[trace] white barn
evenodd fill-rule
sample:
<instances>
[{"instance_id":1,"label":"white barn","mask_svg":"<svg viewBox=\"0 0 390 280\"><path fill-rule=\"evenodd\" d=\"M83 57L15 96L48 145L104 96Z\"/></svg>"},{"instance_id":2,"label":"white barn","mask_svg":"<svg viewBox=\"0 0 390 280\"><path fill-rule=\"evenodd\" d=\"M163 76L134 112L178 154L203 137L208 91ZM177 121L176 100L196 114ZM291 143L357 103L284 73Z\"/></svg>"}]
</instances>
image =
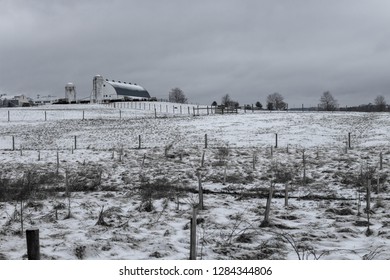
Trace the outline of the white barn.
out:
<instances>
[{"instance_id":1,"label":"white barn","mask_svg":"<svg viewBox=\"0 0 390 280\"><path fill-rule=\"evenodd\" d=\"M150 100L151 97L148 91L141 86L133 83L105 79L100 75L96 75L93 79L93 88L91 96L91 102L101 102L111 100Z\"/></svg>"}]
</instances>

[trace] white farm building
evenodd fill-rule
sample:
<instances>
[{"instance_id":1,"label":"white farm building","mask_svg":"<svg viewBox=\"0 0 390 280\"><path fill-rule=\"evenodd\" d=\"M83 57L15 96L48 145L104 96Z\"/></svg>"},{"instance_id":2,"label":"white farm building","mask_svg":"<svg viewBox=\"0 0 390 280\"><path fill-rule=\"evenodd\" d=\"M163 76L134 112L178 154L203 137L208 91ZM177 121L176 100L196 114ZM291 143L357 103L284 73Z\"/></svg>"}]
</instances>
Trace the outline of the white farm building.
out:
<instances>
[{"instance_id":1,"label":"white farm building","mask_svg":"<svg viewBox=\"0 0 390 280\"><path fill-rule=\"evenodd\" d=\"M21 107L30 106L30 102L31 100L29 98L22 94L23 95L6 96L8 95L2 94L4 95L0 95L0 107Z\"/></svg>"},{"instance_id":2,"label":"white farm building","mask_svg":"<svg viewBox=\"0 0 390 280\"><path fill-rule=\"evenodd\" d=\"M91 102L103 102L111 100L150 100L151 97L147 90L137 84L112 80L105 79L100 75L96 75L93 79L93 89L91 95Z\"/></svg>"}]
</instances>

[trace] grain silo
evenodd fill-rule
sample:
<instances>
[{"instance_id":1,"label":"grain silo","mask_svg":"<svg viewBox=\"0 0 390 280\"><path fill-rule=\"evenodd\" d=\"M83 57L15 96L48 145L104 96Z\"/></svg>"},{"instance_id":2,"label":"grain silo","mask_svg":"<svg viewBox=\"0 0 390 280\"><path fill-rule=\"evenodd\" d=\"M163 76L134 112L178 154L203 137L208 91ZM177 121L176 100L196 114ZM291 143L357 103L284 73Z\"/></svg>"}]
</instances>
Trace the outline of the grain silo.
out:
<instances>
[{"instance_id":1,"label":"grain silo","mask_svg":"<svg viewBox=\"0 0 390 280\"><path fill-rule=\"evenodd\" d=\"M72 83L68 83L65 87L65 97L69 103L76 102L76 94L75 85Z\"/></svg>"},{"instance_id":2,"label":"grain silo","mask_svg":"<svg viewBox=\"0 0 390 280\"><path fill-rule=\"evenodd\" d=\"M93 79L93 88L91 96L91 103L97 103L102 101L103 99L103 90L104 80L102 76L100 75L95 75Z\"/></svg>"}]
</instances>

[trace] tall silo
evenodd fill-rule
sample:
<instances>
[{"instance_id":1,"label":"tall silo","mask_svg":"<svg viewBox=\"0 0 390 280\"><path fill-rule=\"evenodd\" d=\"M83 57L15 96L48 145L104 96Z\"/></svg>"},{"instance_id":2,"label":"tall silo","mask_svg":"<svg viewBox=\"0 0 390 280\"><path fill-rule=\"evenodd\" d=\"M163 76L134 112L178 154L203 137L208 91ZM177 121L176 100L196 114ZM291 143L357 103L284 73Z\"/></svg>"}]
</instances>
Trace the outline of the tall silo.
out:
<instances>
[{"instance_id":1,"label":"tall silo","mask_svg":"<svg viewBox=\"0 0 390 280\"><path fill-rule=\"evenodd\" d=\"M76 102L76 94L75 85L72 83L68 83L65 87L65 97L68 101L69 103L74 102Z\"/></svg>"},{"instance_id":2,"label":"tall silo","mask_svg":"<svg viewBox=\"0 0 390 280\"><path fill-rule=\"evenodd\" d=\"M104 78L100 75L95 75L93 79L93 87L91 99L91 103L101 102L103 99L103 92Z\"/></svg>"}]
</instances>

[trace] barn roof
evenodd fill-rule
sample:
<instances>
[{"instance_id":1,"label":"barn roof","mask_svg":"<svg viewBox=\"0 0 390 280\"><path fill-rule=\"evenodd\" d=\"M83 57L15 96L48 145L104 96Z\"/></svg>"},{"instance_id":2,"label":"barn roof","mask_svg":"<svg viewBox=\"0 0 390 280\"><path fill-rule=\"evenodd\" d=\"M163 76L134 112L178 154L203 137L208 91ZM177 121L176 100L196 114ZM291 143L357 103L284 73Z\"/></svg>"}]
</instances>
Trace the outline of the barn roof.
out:
<instances>
[{"instance_id":1,"label":"barn roof","mask_svg":"<svg viewBox=\"0 0 390 280\"><path fill-rule=\"evenodd\" d=\"M114 87L115 90L118 95L125 96L135 97L144 98L151 98L151 97L147 90L142 87L138 85L129 83L121 82L110 81L106 81L106 83L107 83Z\"/></svg>"}]
</instances>

